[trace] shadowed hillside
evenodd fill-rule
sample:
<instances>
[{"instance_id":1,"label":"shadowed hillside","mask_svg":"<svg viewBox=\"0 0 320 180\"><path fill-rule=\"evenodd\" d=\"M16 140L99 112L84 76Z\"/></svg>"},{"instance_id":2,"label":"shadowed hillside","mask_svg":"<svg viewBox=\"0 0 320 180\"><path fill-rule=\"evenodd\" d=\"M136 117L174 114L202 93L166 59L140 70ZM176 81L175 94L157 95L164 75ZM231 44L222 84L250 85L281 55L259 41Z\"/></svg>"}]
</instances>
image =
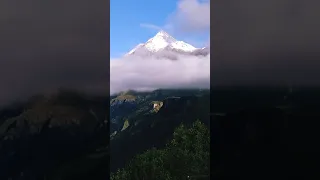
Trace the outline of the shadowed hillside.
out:
<instances>
[{"instance_id":1,"label":"shadowed hillside","mask_svg":"<svg viewBox=\"0 0 320 180\"><path fill-rule=\"evenodd\" d=\"M108 97L98 97L90 96L70 91L62 91L50 96L39 96L16 108L4 109L2 115L2 122L0 128L0 158L2 163L0 165L0 175L1 179L6 179L9 177L16 179L50 178L61 165L65 163L96 151L97 149L107 145L109 133L106 121L107 107ZM108 168L107 163L103 168Z\"/></svg>"},{"instance_id":2,"label":"shadowed hillside","mask_svg":"<svg viewBox=\"0 0 320 180\"><path fill-rule=\"evenodd\" d=\"M104 179L108 178L109 160L111 154L111 169L116 170L123 167L136 155L153 147L163 147L173 136L174 130L182 123L188 126L198 119L208 125L209 121L209 102L210 96L208 90L158 90L151 92L141 92L129 91L110 97L96 97L70 91L64 91L48 96L36 96L23 103L1 109L0 142L0 158L1 162L0 173L1 179L50 179L54 180L85 179ZM110 103L110 117L111 123L109 129L107 113L108 103ZM111 149L109 149L109 138Z\"/></svg>"},{"instance_id":3,"label":"shadowed hillside","mask_svg":"<svg viewBox=\"0 0 320 180\"><path fill-rule=\"evenodd\" d=\"M182 123L189 124L193 123L197 118L206 124L209 124L210 98L209 90L159 90L145 94L136 94L136 101L129 101L123 100L117 104L111 103L111 108L117 108L126 105L133 107L130 111L124 111L120 117L113 122L120 124L120 129L115 133L111 134L110 148L111 162L111 171L113 172L119 168L122 168L132 158L137 154L153 147L164 147L167 141L171 139L175 128L179 126ZM117 117L118 114L114 115L111 109L111 118ZM111 129L113 129L114 124L111 124ZM123 129L125 123L127 127Z\"/></svg>"}]
</instances>

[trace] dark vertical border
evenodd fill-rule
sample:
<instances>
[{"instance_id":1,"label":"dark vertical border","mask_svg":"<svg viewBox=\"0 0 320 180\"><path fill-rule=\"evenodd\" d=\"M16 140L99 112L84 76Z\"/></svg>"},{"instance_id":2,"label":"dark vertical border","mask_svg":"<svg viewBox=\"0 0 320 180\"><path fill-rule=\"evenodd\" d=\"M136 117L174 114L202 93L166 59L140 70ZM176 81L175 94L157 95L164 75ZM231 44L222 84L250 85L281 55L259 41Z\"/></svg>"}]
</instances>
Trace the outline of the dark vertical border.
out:
<instances>
[{"instance_id":1,"label":"dark vertical border","mask_svg":"<svg viewBox=\"0 0 320 180\"><path fill-rule=\"evenodd\" d=\"M41 1L35 0L25 1L5 0L0 2L1 12L0 23L1 25L0 42L0 72L2 79L0 91L1 95L12 96L18 96L11 99L1 97L0 101L17 101L24 100L33 94L42 93L42 91L55 91L55 88L65 87L72 89L93 91L102 96L109 96L110 84L110 0L100 0L96 1L88 0L57 0ZM16 160L4 162L7 158L0 159L0 179L6 179L7 176L19 175L21 169L26 171L24 179L34 179L39 176L46 175L46 168L54 169L54 167L42 165L41 162L47 161L46 144L42 143L48 138L44 136L33 138L31 142L24 141L17 151L11 154L18 154ZM90 179L109 179L109 160L99 163L98 173L94 174L89 174ZM106 119L109 120L109 100L105 100L104 104ZM109 132L107 132L107 136L102 137L105 143L109 143ZM20 159L32 167L27 167L23 164L19 164ZM106 123L104 128L109 131L109 124ZM71 152L77 154L76 150ZM52 159L59 159L53 156ZM40 131L48 130L44 128ZM37 148L39 144L42 148ZM67 148L64 146L59 146L62 148ZM21 147L27 147L25 150ZM47 122L50 123L49 117ZM32 168L40 168L35 170ZM39 174L32 174L34 172Z\"/></svg>"},{"instance_id":2,"label":"dark vertical border","mask_svg":"<svg viewBox=\"0 0 320 180\"><path fill-rule=\"evenodd\" d=\"M216 5L217 1L211 1L210 4L210 137L210 168L210 179L214 179L218 177L217 171L219 156L219 151L217 148L219 144L217 136L218 136L218 131L219 129L214 117L214 99L213 101L214 93L214 80L213 73L215 60L214 55L215 57L215 47L217 46L217 42L215 42L216 38L216 35L214 31L214 28L217 23L217 19L219 18L214 15L217 15L216 11Z\"/></svg>"},{"instance_id":3,"label":"dark vertical border","mask_svg":"<svg viewBox=\"0 0 320 180\"><path fill-rule=\"evenodd\" d=\"M107 37L106 43L107 48L106 49L108 54L108 58L106 62L108 71L107 77L107 81L109 86L108 90L109 90L107 93L109 98L107 104L107 122L108 136L110 133L110 97L110 14L111 10L110 3L111 0L102 0L100 1L106 2L106 15L107 19L106 21L107 29L107 33L106 31ZM107 174L106 172L107 177L104 179L109 180L110 178L110 154L108 160L107 164L108 166L106 170ZM109 136L105 138L109 139L108 140L108 148L110 148L110 141ZM109 150L108 152L110 152Z\"/></svg>"},{"instance_id":4,"label":"dark vertical border","mask_svg":"<svg viewBox=\"0 0 320 180\"><path fill-rule=\"evenodd\" d=\"M234 0L216 0L211 3L211 70L211 125L211 180L223 176L233 176L229 179L239 179L239 176L253 176L257 179L268 177L282 177L298 177L319 176L319 172L314 160L319 151L315 146L314 139L319 137L316 124L319 114L310 109L318 107L318 101L308 100L307 95L301 95L309 91L305 86L316 86L320 84L317 78L316 68L320 67L314 63L319 62L318 49L314 47L319 37L319 22L316 18L318 14L318 1L284 1L276 0L260 2L253 0L238 1ZM296 106L293 114L281 110L273 105L266 105L270 90L266 90L265 95L259 95L267 98L261 100L261 104L256 108L255 104L238 113L231 115L222 121L213 113L222 105L222 101L216 101L218 98L216 92L226 91L226 86L218 89L219 83L228 81L230 86L230 80L220 76L232 74L232 83L243 86L248 83L245 88L246 94L241 94L246 97L237 106L245 107L244 101L253 97L247 92L254 92L253 85L258 86L263 85L261 89L277 86L284 88L293 81L300 92L291 96ZM243 68L247 75L238 77L240 70L235 66L244 64L245 60L249 67ZM231 95L238 94L239 90L229 86L233 90L228 92ZM310 98L316 99L320 91L316 91ZM307 110L303 109L304 103L309 104ZM317 81L306 83L311 77ZM237 57L236 53L243 53L241 58ZM229 100L228 108L231 109L231 101ZM267 66L269 71L261 71ZM251 56L257 53L261 56ZM262 43L262 47L255 48ZM261 99L255 98L255 102ZM255 140L250 142L251 138Z\"/></svg>"}]
</instances>

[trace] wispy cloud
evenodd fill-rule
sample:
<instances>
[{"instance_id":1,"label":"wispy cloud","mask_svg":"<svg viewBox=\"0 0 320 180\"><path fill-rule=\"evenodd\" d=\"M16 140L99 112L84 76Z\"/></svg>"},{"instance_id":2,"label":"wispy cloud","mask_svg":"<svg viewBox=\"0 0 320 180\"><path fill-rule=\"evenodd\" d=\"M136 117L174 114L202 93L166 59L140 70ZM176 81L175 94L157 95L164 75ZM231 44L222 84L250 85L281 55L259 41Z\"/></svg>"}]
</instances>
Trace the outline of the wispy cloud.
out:
<instances>
[{"instance_id":1,"label":"wispy cloud","mask_svg":"<svg viewBox=\"0 0 320 180\"><path fill-rule=\"evenodd\" d=\"M146 23L142 23L141 22L140 27L149 29L154 30L159 30L164 29L162 27L152 24Z\"/></svg>"},{"instance_id":2,"label":"wispy cloud","mask_svg":"<svg viewBox=\"0 0 320 180\"><path fill-rule=\"evenodd\" d=\"M131 89L134 90L152 90L160 88L209 88L210 84L210 55L203 57L185 57L181 56L178 60L174 61L167 59L141 58L132 56L127 58L119 59L110 61L110 92L115 93Z\"/></svg>"}]
</instances>

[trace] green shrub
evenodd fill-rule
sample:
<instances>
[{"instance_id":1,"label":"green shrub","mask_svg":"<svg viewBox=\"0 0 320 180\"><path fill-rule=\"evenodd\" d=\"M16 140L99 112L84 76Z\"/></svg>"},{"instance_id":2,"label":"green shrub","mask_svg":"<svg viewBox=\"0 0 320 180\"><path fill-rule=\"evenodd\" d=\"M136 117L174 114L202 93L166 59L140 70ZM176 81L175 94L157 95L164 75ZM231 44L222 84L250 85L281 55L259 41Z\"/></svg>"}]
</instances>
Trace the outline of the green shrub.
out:
<instances>
[{"instance_id":1,"label":"green shrub","mask_svg":"<svg viewBox=\"0 0 320 180\"><path fill-rule=\"evenodd\" d=\"M175 180L186 179L187 176L207 175L209 178L210 167L209 169L210 157L210 133L208 128L204 124L199 121L197 121L189 128L182 124L174 130L173 138L164 149L152 149L147 151L142 154L138 155L124 168L111 175L111 180L147 180L151 179L164 180Z\"/></svg>"}]
</instances>

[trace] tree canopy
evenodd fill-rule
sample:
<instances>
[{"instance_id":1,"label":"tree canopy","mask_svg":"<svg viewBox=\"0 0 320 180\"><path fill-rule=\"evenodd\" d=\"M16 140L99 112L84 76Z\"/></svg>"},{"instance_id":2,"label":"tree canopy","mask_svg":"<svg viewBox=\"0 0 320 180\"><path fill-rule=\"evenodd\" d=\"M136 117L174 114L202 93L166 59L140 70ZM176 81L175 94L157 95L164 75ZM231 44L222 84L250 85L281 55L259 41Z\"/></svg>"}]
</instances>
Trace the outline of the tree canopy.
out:
<instances>
[{"instance_id":1,"label":"tree canopy","mask_svg":"<svg viewBox=\"0 0 320 180\"><path fill-rule=\"evenodd\" d=\"M210 167L209 168L210 160L210 133L208 128L198 120L190 127L188 127L183 124L176 128L173 134L173 139L168 143L164 149L158 149L154 148L136 156L127 164L125 168L119 170L115 173L111 175L111 180L145 180L149 179L168 180L177 180L190 178L198 176L199 177L204 177L204 179L209 179Z\"/></svg>"}]
</instances>

